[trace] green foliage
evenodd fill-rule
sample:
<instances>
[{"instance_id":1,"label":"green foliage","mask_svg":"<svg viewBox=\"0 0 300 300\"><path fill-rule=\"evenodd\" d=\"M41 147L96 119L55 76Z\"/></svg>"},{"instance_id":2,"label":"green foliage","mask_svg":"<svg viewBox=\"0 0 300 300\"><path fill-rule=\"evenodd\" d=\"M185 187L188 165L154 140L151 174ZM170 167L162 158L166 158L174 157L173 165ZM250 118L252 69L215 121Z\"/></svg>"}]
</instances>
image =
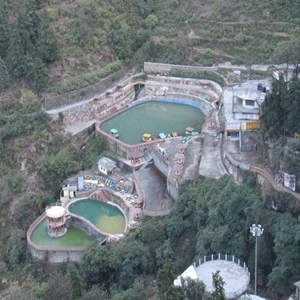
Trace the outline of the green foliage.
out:
<instances>
[{"instance_id":1,"label":"green foliage","mask_svg":"<svg viewBox=\"0 0 300 300\"><path fill-rule=\"evenodd\" d=\"M299 131L300 133L300 127L297 121L297 117L300 112L300 105L298 100L300 93L300 79L294 76L288 84L285 79L283 75L280 75L279 80L274 80L272 86L272 92L268 94L265 100L262 105L262 110L261 125L263 133L267 138L275 138L288 136L292 136Z\"/></svg>"},{"instance_id":2,"label":"green foliage","mask_svg":"<svg viewBox=\"0 0 300 300\"><path fill-rule=\"evenodd\" d=\"M108 76L115 72L119 71L122 67L122 61L117 61L109 64L99 71L93 74L86 74L76 77L72 78L68 81L57 88L55 90L56 93L61 94L65 93L70 91L79 89L95 83L101 79Z\"/></svg>"},{"instance_id":3,"label":"green foliage","mask_svg":"<svg viewBox=\"0 0 300 300\"><path fill-rule=\"evenodd\" d=\"M97 244L87 249L84 254L81 260L80 265L80 272L85 286L89 289L94 285L102 283L107 287L115 282L118 275L121 264L120 249L115 245L106 245L100 248Z\"/></svg>"},{"instance_id":4,"label":"green foliage","mask_svg":"<svg viewBox=\"0 0 300 300\"><path fill-rule=\"evenodd\" d=\"M164 264L162 268L159 269L157 274L158 288L158 299L161 300L177 300L184 299L184 296L180 288L174 285L173 282L176 277L174 268L174 264L171 261L167 260Z\"/></svg>"},{"instance_id":5,"label":"green foliage","mask_svg":"<svg viewBox=\"0 0 300 300\"><path fill-rule=\"evenodd\" d=\"M12 268L17 268L19 263L20 263L24 262L24 257L26 244L20 231L12 231L11 235L6 245L5 254L4 258L8 265Z\"/></svg>"},{"instance_id":6,"label":"green foliage","mask_svg":"<svg viewBox=\"0 0 300 300\"><path fill-rule=\"evenodd\" d=\"M40 162L42 166L41 175L46 185L54 185L54 184L58 185L62 182L69 176L78 172L79 168L78 162L74 161L71 156L67 149L62 148L54 157L50 157L45 155L40 158Z\"/></svg>"},{"instance_id":7,"label":"green foliage","mask_svg":"<svg viewBox=\"0 0 300 300\"><path fill-rule=\"evenodd\" d=\"M274 251L276 255L275 265L268 277L268 286L272 291L277 293L280 295L288 294L292 293L294 288L292 283L296 282L298 280L297 275L297 270L299 270L300 264L300 254L299 250L300 236L300 226L299 222L289 214L284 214L280 216L278 221L274 229L275 233L274 246Z\"/></svg>"},{"instance_id":8,"label":"green foliage","mask_svg":"<svg viewBox=\"0 0 300 300\"><path fill-rule=\"evenodd\" d=\"M19 100L19 104L20 103L22 107L22 111L25 113L31 113L38 110L39 108L39 100L37 96L33 91L25 89L22 89L21 92L21 96Z\"/></svg>"},{"instance_id":9,"label":"green foliage","mask_svg":"<svg viewBox=\"0 0 300 300\"><path fill-rule=\"evenodd\" d=\"M158 19L156 15L152 14L148 15L148 16L145 21L145 24L147 28L154 29L158 24Z\"/></svg>"},{"instance_id":10,"label":"green foliage","mask_svg":"<svg viewBox=\"0 0 300 300\"><path fill-rule=\"evenodd\" d=\"M49 77L47 68L41 59L37 59L34 63L34 81L33 85L36 92L39 93L44 90L48 87L48 81Z\"/></svg>"},{"instance_id":11,"label":"green foliage","mask_svg":"<svg viewBox=\"0 0 300 300\"><path fill-rule=\"evenodd\" d=\"M80 158L81 160L82 158L83 162L84 169L88 169L95 168L101 155L107 150L107 146L106 141L101 135L93 133L90 137L88 141L87 145L83 145L81 148Z\"/></svg>"},{"instance_id":12,"label":"green foliage","mask_svg":"<svg viewBox=\"0 0 300 300\"><path fill-rule=\"evenodd\" d=\"M8 70L5 63L1 58L0 56L0 90L1 90L7 86L9 79L9 75Z\"/></svg>"},{"instance_id":13,"label":"green foliage","mask_svg":"<svg viewBox=\"0 0 300 300\"><path fill-rule=\"evenodd\" d=\"M8 21L8 7L7 0L4 0L0 1L0 57L4 57L6 56L6 52L9 44L9 37L10 33ZM1 77L1 62L0 60L0 79ZM0 81L0 89L1 87L1 79Z\"/></svg>"},{"instance_id":14,"label":"green foliage","mask_svg":"<svg viewBox=\"0 0 300 300\"><path fill-rule=\"evenodd\" d=\"M48 120L48 115L43 112L38 112L27 114L23 114L18 111L16 111L11 114L7 115L0 113L0 129L2 141L4 141L10 138L31 133L35 130L39 130L43 128Z\"/></svg>"},{"instance_id":15,"label":"green foliage","mask_svg":"<svg viewBox=\"0 0 300 300\"><path fill-rule=\"evenodd\" d=\"M58 59L59 55L59 50L57 40L51 27L50 26L50 20L49 15L47 11L43 10L40 16L41 23L39 27L38 34L38 39L36 44L37 48L38 57L45 63L52 62ZM44 85L43 88L45 87Z\"/></svg>"},{"instance_id":16,"label":"green foliage","mask_svg":"<svg viewBox=\"0 0 300 300\"><path fill-rule=\"evenodd\" d=\"M220 275L220 271L216 271L216 273L213 273L212 277L213 281L214 291L211 296L211 299L214 300L226 300L224 286L225 282L224 281Z\"/></svg>"},{"instance_id":17,"label":"green foliage","mask_svg":"<svg viewBox=\"0 0 300 300\"><path fill-rule=\"evenodd\" d=\"M111 299L108 293L103 286L97 285L93 285L90 289L84 292L83 291L82 300L100 300L98 299L105 300L109 300Z\"/></svg>"},{"instance_id":18,"label":"green foliage","mask_svg":"<svg viewBox=\"0 0 300 300\"><path fill-rule=\"evenodd\" d=\"M127 240L122 255L122 264L120 270L120 275L119 282L122 288L127 288L133 284L134 280L137 276L146 272L148 268L149 250L142 242L134 240Z\"/></svg>"},{"instance_id":19,"label":"green foliage","mask_svg":"<svg viewBox=\"0 0 300 300\"><path fill-rule=\"evenodd\" d=\"M284 134L284 121L285 117L284 112L285 107L283 107L283 102L287 95L287 85L285 81L283 76L280 76L279 80L274 80L272 86L272 92L266 96L266 98L262 105L261 127L263 132L267 138L277 138Z\"/></svg>"},{"instance_id":20,"label":"green foliage","mask_svg":"<svg viewBox=\"0 0 300 300\"><path fill-rule=\"evenodd\" d=\"M5 176L5 177L7 184L10 190L14 193L19 194L25 191L26 189L25 181L23 175L19 173L15 174L10 173Z\"/></svg>"},{"instance_id":21,"label":"green foliage","mask_svg":"<svg viewBox=\"0 0 300 300\"><path fill-rule=\"evenodd\" d=\"M283 155L281 158L281 162L283 163L282 167L284 172L295 175L296 176L296 180L300 178L300 154L299 156L300 150L300 139L289 139L287 142L286 146L284 148ZM296 184L297 188L297 190L299 189L299 185Z\"/></svg>"}]
</instances>

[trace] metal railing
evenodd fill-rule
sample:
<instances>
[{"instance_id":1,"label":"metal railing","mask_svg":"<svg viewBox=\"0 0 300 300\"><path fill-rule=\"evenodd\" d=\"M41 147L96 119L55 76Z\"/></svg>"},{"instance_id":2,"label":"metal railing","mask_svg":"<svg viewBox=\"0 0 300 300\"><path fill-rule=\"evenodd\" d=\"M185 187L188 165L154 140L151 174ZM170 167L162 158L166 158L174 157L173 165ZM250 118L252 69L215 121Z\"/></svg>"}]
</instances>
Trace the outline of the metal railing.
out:
<instances>
[{"instance_id":1,"label":"metal railing","mask_svg":"<svg viewBox=\"0 0 300 300\"><path fill-rule=\"evenodd\" d=\"M247 282L241 287L234 292L225 292L225 295L227 299L233 299L245 292L247 290L250 280L250 273L247 266L245 265L247 264L233 255L227 254L223 254L219 253L217 254L213 254L205 256L197 261L193 265L195 269L201 265L207 262L211 261L222 260L235 263L236 264L242 268L243 268L245 273L247 277Z\"/></svg>"}]
</instances>

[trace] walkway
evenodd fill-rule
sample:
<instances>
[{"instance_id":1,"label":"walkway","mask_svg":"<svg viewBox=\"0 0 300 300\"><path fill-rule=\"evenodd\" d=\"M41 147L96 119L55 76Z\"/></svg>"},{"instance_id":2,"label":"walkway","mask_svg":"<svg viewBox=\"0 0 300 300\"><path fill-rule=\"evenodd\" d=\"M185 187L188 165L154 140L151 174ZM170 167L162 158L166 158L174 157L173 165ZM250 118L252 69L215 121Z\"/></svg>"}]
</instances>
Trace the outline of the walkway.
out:
<instances>
[{"instance_id":1,"label":"walkway","mask_svg":"<svg viewBox=\"0 0 300 300\"><path fill-rule=\"evenodd\" d=\"M168 211L172 208L174 203L170 197L167 192L167 187L166 178L159 173L153 166L149 166L149 167L136 171L136 175L140 183L140 184L144 191L145 199L145 205L144 209L148 211L155 212L161 212Z\"/></svg>"},{"instance_id":2,"label":"walkway","mask_svg":"<svg viewBox=\"0 0 300 300\"><path fill-rule=\"evenodd\" d=\"M223 176L228 174L225 168L221 159L221 134L216 134L216 127L215 117L216 111L214 111L210 117L206 121L202 128L202 133L206 137L204 137L201 161L199 167L199 174L206 177L214 178L218 179Z\"/></svg>"}]
</instances>

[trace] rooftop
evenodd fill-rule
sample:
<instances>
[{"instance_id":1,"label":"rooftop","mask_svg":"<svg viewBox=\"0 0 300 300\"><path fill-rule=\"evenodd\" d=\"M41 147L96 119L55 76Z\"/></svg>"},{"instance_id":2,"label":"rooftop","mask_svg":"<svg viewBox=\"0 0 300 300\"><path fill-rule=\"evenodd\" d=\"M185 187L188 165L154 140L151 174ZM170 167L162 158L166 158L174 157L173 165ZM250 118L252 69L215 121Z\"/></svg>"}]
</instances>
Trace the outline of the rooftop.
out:
<instances>
[{"instance_id":1,"label":"rooftop","mask_svg":"<svg viewBox=\"0 0 300 300\"><path fill-rule=\"evenodd\" d=\"M103 168L104 166L110 173L115 167L116 169L116 162L106 157L101 157L99 161L98 162L98 167L100 164Z\"/></svg>"}]
</instances>

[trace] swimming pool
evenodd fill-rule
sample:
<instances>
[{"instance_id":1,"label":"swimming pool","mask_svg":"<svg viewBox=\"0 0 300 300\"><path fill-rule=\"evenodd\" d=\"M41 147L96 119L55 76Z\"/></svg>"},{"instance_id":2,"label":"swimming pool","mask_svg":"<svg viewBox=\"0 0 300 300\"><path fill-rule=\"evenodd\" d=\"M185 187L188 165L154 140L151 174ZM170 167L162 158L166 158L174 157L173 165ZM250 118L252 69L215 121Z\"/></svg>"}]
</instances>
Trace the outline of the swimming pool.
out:
<instances>
[{"instance_id":1,"label":"swimming pool","mask_svg":"<svg viewBox=\"0 0 300 300\"><path fill-rule=\"evenodd\" d=\"M79 200L69 205L69 211L84 218L88 220L92 223L103 232L110 234L119 234L124 233L126 224L125 218L121 211L115 206L110 204L95 200L87 199L82 199L84 200Z\"/></svg>"},{"instance_id":2,"label":"swimming pool","mask_svg":"<svg viewBox=\"0 0 300 300\"><path fill-rule=\"evenodd\" d=\"M193 127L195 131L201 132L201 129L205 119L200 106L190 105L182 101L172 101L172 102L153 99L134 106L122 112L103 122L99 127L108 134L112 128L118 129L119 139L128 144L136 144L142 142L142 136L144 133L148 133L156 137L161 133L170 134L175 131L180 135L184 135L186 127Z\"/></svg>"}]
</instances>

